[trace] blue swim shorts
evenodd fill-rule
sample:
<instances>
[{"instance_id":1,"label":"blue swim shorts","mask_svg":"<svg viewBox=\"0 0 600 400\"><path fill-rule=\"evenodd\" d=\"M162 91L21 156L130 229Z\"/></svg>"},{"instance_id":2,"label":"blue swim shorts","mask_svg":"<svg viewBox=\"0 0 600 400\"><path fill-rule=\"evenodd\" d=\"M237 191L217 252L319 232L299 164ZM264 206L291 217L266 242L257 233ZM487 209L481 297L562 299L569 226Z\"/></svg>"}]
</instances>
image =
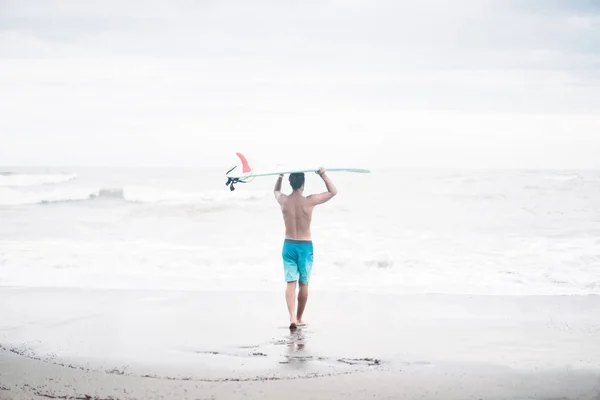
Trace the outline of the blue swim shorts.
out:
<instances>
[{"instance_id":1,"label":"blue swim shorts","mask_svg":"<svg viewBox=\"0 0 600 400\"><path fill-rule=\"evenodd\" d=\"M301 240L285 239L282 252L285 278L286 282L294 282L299 280L301 284L307 284L309 280L313 263L313 245L311 240Z\"/></svg>"}]
</instances>

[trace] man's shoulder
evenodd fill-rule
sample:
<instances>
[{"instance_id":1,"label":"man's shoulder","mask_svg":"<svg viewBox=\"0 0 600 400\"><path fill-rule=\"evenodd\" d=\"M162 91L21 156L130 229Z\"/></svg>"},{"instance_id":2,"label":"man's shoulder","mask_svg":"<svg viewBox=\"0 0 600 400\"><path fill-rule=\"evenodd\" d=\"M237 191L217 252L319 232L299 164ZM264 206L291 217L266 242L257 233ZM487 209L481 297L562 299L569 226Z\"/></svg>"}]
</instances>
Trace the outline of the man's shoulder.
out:
<instances>
[{"instance_id":1,"label":"man's shoulder","mask_svg":"<svg viewBox=\"0 0 600 400\"><path fill-rule=\"evenodd\" d=\"M275 196L278 202L283 205L283 204L286 200L288 196L284 194L284 193L280 191L276 191L275 194Z\"/></svg>"}]
</instances>

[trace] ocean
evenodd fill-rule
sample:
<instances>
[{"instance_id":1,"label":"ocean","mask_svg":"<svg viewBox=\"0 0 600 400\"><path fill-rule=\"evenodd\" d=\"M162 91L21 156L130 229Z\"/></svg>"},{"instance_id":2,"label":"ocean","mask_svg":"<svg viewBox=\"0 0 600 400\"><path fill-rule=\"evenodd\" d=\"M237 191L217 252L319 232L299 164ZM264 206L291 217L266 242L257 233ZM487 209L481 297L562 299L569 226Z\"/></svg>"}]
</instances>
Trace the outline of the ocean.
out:
<instances>
[{"instance_id":1,"label":"ocean","mask_svg":"<svg viewBox=\"0 0 600 400\"><path fill-rule=\"evenodd\" d=\"M316 208L313 218L314 266L311 284L313 290L340 292L506 295L600 294L600 171L500 170L376 170L371 174L329 173L340 193L333 200ZM281 251L284 237L283 219L272 193L275 177L260 177L231 191L225 184L225 170L158 168L0 168L0 286L223 291L233 290L284 291ZM317 175L307 174L306 194L324 190L324 185ZM284 191L291 190L286 180Z\"/></svg>"}]
</instances>

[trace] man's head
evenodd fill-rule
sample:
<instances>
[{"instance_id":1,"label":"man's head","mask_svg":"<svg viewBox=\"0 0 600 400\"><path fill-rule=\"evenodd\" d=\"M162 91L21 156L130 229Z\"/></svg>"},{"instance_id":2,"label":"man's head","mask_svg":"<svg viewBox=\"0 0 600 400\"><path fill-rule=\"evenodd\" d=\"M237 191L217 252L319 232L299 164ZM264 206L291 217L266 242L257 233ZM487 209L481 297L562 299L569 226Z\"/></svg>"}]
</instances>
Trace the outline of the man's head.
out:
<instances>
[{"instance_id":1,"label":"man's head","mask_svg":"<svg viewBox=\"0 0 600 400\"><path fill-rule=\"evenodd\" d=\"M292 188L295 191L301 188L303 188L305 180L305 174L303 173L291 173L289 177L289 181Z\"/></svg>"}]
</instances>

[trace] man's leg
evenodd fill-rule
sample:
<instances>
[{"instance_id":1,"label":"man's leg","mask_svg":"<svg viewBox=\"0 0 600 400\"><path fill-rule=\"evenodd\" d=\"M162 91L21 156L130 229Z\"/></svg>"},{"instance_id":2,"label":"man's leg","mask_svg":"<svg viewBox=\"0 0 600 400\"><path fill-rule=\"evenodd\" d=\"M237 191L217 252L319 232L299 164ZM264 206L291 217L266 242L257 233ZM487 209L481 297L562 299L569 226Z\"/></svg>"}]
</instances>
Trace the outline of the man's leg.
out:
<instances>
[{"instance_id":1,"label":"man's leg","mask_svg":"<svg viewBox=\"0 0 600 400\"><path fill-rule=\"evenodd\" d=\"M297 324L301 326L302 325L304 325L302 318L306 304L308 296L308 281L305 285L301 282L299 282L298 304L297 315Z\"/></svg>"},{"instance_id":2,"label":"man's leg","mask_svg":"<svg viewBox=\"0 0 600 400\"><path fill-rule=\"evenodd\" d=\"M295 303L296 281L291 282L287 282L286 292L285 293L286 301L288 309L290 316L290 328L294 328L297 326L297 322L295 310Z\"/></svg>"},{"instance_id":3,"label":"man's leg","mask_svg":"<svg viewBox=\"0 0 600 400\"><path fill-rule=\"evenodd\" d=\"M308 286L313 264L313 250L312 241L311 243L302 246L301 254L299 257L298 269L299 273L299 284L300 284L298 296L297 321L299 325L306 325L302 319L308 297Z\"/></svg>"}]
</instances>

